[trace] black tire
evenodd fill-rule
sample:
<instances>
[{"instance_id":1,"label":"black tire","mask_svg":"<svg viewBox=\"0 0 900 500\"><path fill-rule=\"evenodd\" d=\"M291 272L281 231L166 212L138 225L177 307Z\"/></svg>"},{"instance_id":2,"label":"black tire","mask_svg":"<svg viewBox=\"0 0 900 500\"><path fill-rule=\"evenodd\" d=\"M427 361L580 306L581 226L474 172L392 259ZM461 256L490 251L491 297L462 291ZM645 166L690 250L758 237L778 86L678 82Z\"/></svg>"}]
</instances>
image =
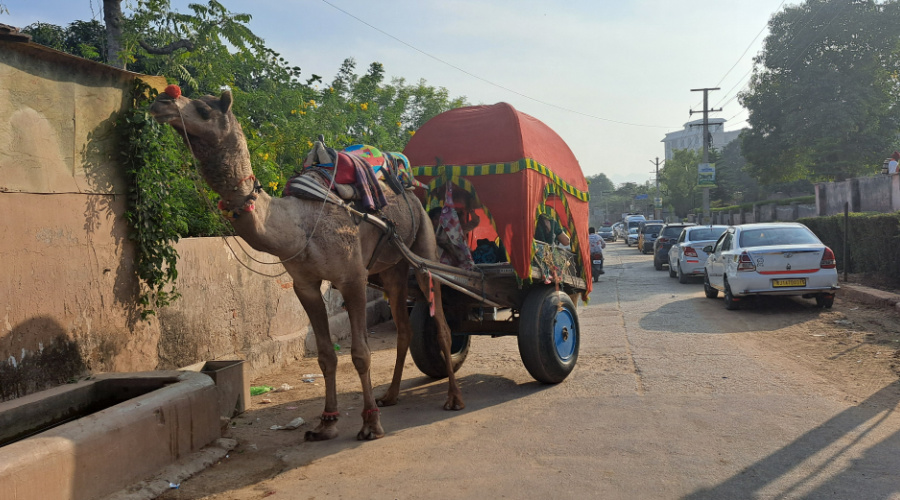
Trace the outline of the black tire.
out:
<instances>
[{"instance_id":1,"label":"black tire","mask_svg":"<svg viewBox=\"0 0 900 500\"><path fill-rule=\"evenodd\" d=\"M679 265L678 264L676 273L680 284L687 284L688 282L688 275L684 274Z\"/></svg>"},{"instance_id":2,"label":"black tire","mask_svg":"<svg viewBox=\"0 0 900 500\"><path fill-rule=\"evenodd\" d=\"M739 309L739 300L734 297L729 284L728 283L727 278L724 278L724 302L726 310L735 310Z\"/></svg>"},{"instance_id":3,"label":"black tire","mask_svg":"<svg viewBox=\"0 0 900 500\"><path fill-rule=\"evenodd\" d=\"M673 278L677 276L676 267L670 261L669 264L669 278Z\"/></svg>"},{"instance_id":4,"label":"black tire","mask_svg":"<svg viewBox=\"0 0 900 500\"><path fill-rule=\"evenodd\" d=\"M654 266L657 271L662 271L663 269L663 265L662 261L658 260L658 258L656 257L654 257Z\"/></svg>"},{"instance_id":5,"label":"black tire","mask_svg":"<svg viewBox=\"0 0 900 500\"><path fill-rule=\"evenodd\" d=\"M712 299L716 298L718 295L718 290L714 288L710 285L708 276L704 276L704 292L706 297Z\"/></svg>"},{"instance_id":6,"label":"black tire","mask_svg":"<svg viewBox=\"0 0 900 500\"><path fill-rule=\"evenodd\" d=\"M834 294L822 294L815 297L817 307L829 309L832 308L834 301Z\"/></svg>"},{"instance_id":7,"label":"black tire","mask_svg":"<svg viewBox=\"0 0 900 500\"><path fill-rule=\"evenodd\" d=\"M553 384L562 382L574 368L578 357L580 342L580 332L576 309L568 295L558 292L552 287L543 286L534 289L528 294L520 311L520 321L518 337L518 345L523 364L534 379L542 383Z\"/></svg>"},{"instance_id":8,"label":"black tire","mask_svg":"<svg viewBox=\"0 0 900 500\"><path fill-rule=\"evenodd\" d=\"M448 375L444 358L437 336L435 321L429 314L429 306L427 302L416 302L410 315L410 320L412 328L412 337L410 343L410 353L417 368L425 375L437 379L447 378ZM452 335L451 340L452 363L454 374L462 366L468 354L471 342L470 335Z\"/></svg>"},{"instance_id":9,"label":"black tire","mask_svg":"<svg viewBox=\"0 0 900 500\"><path fill-rule=\"evenodd\" d=\"M630 241L626 239L626 244L629 248L631 245Z\"/></svg>"}]
</instances>

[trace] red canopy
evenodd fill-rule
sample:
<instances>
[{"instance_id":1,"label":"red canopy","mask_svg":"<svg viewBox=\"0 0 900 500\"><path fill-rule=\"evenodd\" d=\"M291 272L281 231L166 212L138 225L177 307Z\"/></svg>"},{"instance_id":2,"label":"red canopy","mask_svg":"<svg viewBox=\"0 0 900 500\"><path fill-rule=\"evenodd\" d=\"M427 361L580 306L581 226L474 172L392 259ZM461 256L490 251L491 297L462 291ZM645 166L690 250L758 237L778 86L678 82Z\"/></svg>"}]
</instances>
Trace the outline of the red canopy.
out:
<instances>
[{"instance_id":1,"label":"red canopy","mask_svg":"<svg viewBox=\"0 0 900 500\"><path fill-rule=\"evenodd\" d=\"M423 125L410 140L403 152L409 159L416 179L427 184L434 201L443 199L443 186L448 180L474 196L490 223L483 216L481 226L473 232L472 239L499 236L508 254L510 262L518 275L525 280L530 280L533 236L538 213L545 213L556 219L572 237L572 249L578 257L589 292L591 287L588 236L589 198L586 181L576 158L564 141L542 121L516 110L506 102L493 105L473 106L454 109L436 116Z\"/></svg>"}]
</instances>

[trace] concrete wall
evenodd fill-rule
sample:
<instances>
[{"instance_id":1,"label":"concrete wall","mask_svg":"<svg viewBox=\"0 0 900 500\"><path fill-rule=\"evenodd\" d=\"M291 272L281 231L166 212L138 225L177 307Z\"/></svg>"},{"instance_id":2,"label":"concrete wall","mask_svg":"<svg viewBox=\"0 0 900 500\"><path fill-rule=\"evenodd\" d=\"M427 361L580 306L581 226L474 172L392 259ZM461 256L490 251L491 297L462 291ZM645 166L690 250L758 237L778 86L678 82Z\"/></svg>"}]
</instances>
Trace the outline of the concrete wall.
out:
<instances>
[{"instance_id":1,"label":"concrete wall","mask_svg":"<svg viewBox=\"0 0 900 500\"><path fill-rule=\"evenodd\" d=\"M268 279L243 268L220 238L189 239L179 242L178 287L184 296L149 321L140 320L139 284L134 271L134 249L127 237L129 228L124 219L128 191L122 169L116 162L118 147L112 127L118 112L128 105L127 93L138 76L161 90L167 84L163 78L138 75L64 54L26 41L17 42L0 39L0 211L3 215L0 261L4 267L0 285L0 401L66 382L85 373L139 371L178 367L215 359L248 359L251 377L274 369L309 352L308 322L286 276ZM339 294L325 285L322 292L328 300L335 338L346 336L349 329ZM387 309L378 292L371 291L373 321L385 319ZM266 274L280 274L282 267L255 265ZM268 258L253 251L257 259Z\"/></svg>"},{"instance_id":2,"label":"concrete wall","mask_svg":"<svg viewBox=\"0 0 900 500\"><path fill-rule=\"evenodd\" d=\"M900 174L854 178L843 181L822 183L816 184L817 215L824 216L843 213L847 203L850 212L891 212L900 210Z\"/></svg>"},{"instance_id":3,"label":"concrete wall","mask_svg":"<svg viewBox=\"0 0 900 500\"><path fill-rule=\"evenodd\" d=\"M752 210L745 211L731 212L716 211L711 213L712 224L742 224L758 222L793 221L803 217L810 217L816 215L816 205L810 204L803 204L793 203L789 205L779 205L775 203L763 203L754 205Z\"/></svg>"},{"instance_id":4,"label":"concrete wall","mask_svg":"<svg viewBox=\"0 0 900 500\"><path fill-rule=\"evenodd\" d=\"M183 297L159 312L159 330L154 369L178 368L199 361L221 359L245 359L249 364L251 377L276 371L286 364L315 352L315 344L308 318L293 291L291 278L280 264L266 265L254 261L272 263L278 260L270 255L255 251L239 238L188 238L180 241L176 247L179 254L177 288ZM330 330L334 341L347 338L350 332L348 318L341 295L326 282L321 288L330 317ZM384 321L390 317L390 311L380 292L369 288L368 325Z\"/></svg>"}]
</instances>

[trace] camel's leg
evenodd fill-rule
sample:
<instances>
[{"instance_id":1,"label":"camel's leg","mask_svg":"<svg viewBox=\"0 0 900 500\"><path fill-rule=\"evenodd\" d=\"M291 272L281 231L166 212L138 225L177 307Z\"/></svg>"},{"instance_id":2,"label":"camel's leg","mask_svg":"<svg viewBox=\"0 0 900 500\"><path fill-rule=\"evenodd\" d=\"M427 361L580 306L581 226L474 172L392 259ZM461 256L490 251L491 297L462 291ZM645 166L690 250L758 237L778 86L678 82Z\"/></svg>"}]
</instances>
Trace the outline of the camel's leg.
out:
<instances>
[{"instance_id":1,"label":"camel's leg","mask_svg":"<svg viewBox=\"0 0 900 500\"><path fill-rule=\"evenodd\" d=\"M441 291L441 287L437 282L432 280L433 284L434 306L434 318L437 329L438 339L445 359L448 376L448 396L444 406L444 410L460 410L466 407L454 373L452 363L451 338L451 332L445 317L442 304ZM417 271L416 276L419 286L427 298L429 295L429 279L426 272Z\"/></svg>"},{"instance_id":2,"label":"camel's leg","mask_svg":"<svg viewBox=\"0 0 900 500\"><path fill-rule=\"evenodd\" d=\"M321 282L300 284L295 280L294 290L309 318L314 332L316 341L318 362L324 378L326 389L325 406L319 425L312 431L307 431L305 437L306 441L320 441L334 438L338 436L337 423L339 413L337 403L336 378L337 364L337 356L333 348L329 332L327 311L320 292Z\"/></svg>"},{"instance_id":3,"label":"camel's leg","mask_svg":"<svg viewBox=\"0 0 900 500\"><path fill-rule=\"evenodd\" d=\"M425 297L430 297L429 282L433 281L434 301L434 318L436 325L437 333L446 364L449 384L447 400L444 405L444 410L460 410L465 407L452 365L451 342L451 333L444 314L440 286L436 281L430 280L426 272L417 270L416 274L417 282ZM416 238L410 248L415 254L430 260L438 261L437 246L434 234L434 226L428 222L427 215L424 210L421 210L419 229ZM398 344L399 342L399 327L398 329Z\"/></svg>"},{"instance_id":4,"label":"camel's leg","mask_svg":"<svg viewBox=\"0 0 900 500\"><path fill-rule=\"evenodd\" d=\"M408 288L408 274L409 266L406 261L402 261L394 267L380 274L383 286L388 296L392 314L397 330L396 360L392 380L387 392L377 402L379 406L389 406L397 404L404 366L412 334L412 331L407 308Z\"/></svg>"},{"instance_id":5,"label":"camel's leg","mask_svg":"<svg viewBox=\"0 0 900 500\"><path fill-rule=\"evenodd\" d=\"M378 406L374 397L370 374L371 354L368 344L366 328L366 275L364 271L358 274L363 278L357 281L334 284L341 293L349 316L351 331L351 358L361 380L363 399L363 425L357 436L358 440L369 440L384 437L384 431L381 425Z\"/></svg>"}]
</instances>

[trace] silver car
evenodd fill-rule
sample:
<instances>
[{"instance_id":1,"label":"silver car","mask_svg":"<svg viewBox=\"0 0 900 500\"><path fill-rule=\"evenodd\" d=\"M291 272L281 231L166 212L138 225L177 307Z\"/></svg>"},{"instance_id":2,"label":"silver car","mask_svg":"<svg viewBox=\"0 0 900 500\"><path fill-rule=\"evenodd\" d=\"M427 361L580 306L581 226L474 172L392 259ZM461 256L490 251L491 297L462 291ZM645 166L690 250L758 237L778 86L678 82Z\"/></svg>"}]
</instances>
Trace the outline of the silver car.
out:
<instances>
[{"instance_id":1,"label":"silver car","mask_svg":"<svg viewBox=\"0 0 900 500\"><path fill-rule=\"evenodd\" d=\"M668 257L669 273L670 277L678 277L679 283L686 284L691 277L702 277L705 273L705 265L707 257L704 247L715 243L728 226L724 225L709 225L707 226L694 226L686 227L669 250Z\"/></svg>"},{"instance_id":2,"label":"silver car","mask_svg":"<svg viewBox=\"0 0 900 500\"><path fill-rule=\"evenodd\" d=\"M705 265L704 290L707 298L716 298L719 291L724 292L726 309L737 309L743 297L758 295L798 295L807 298L815 297L818 307L830 308L833 304L835 291L839 289L835 255L831 249L823 244L815 234L801 223L762 223L729 226L715 244L704 249L709 255Z\"/></svg>"}]
</instances>

